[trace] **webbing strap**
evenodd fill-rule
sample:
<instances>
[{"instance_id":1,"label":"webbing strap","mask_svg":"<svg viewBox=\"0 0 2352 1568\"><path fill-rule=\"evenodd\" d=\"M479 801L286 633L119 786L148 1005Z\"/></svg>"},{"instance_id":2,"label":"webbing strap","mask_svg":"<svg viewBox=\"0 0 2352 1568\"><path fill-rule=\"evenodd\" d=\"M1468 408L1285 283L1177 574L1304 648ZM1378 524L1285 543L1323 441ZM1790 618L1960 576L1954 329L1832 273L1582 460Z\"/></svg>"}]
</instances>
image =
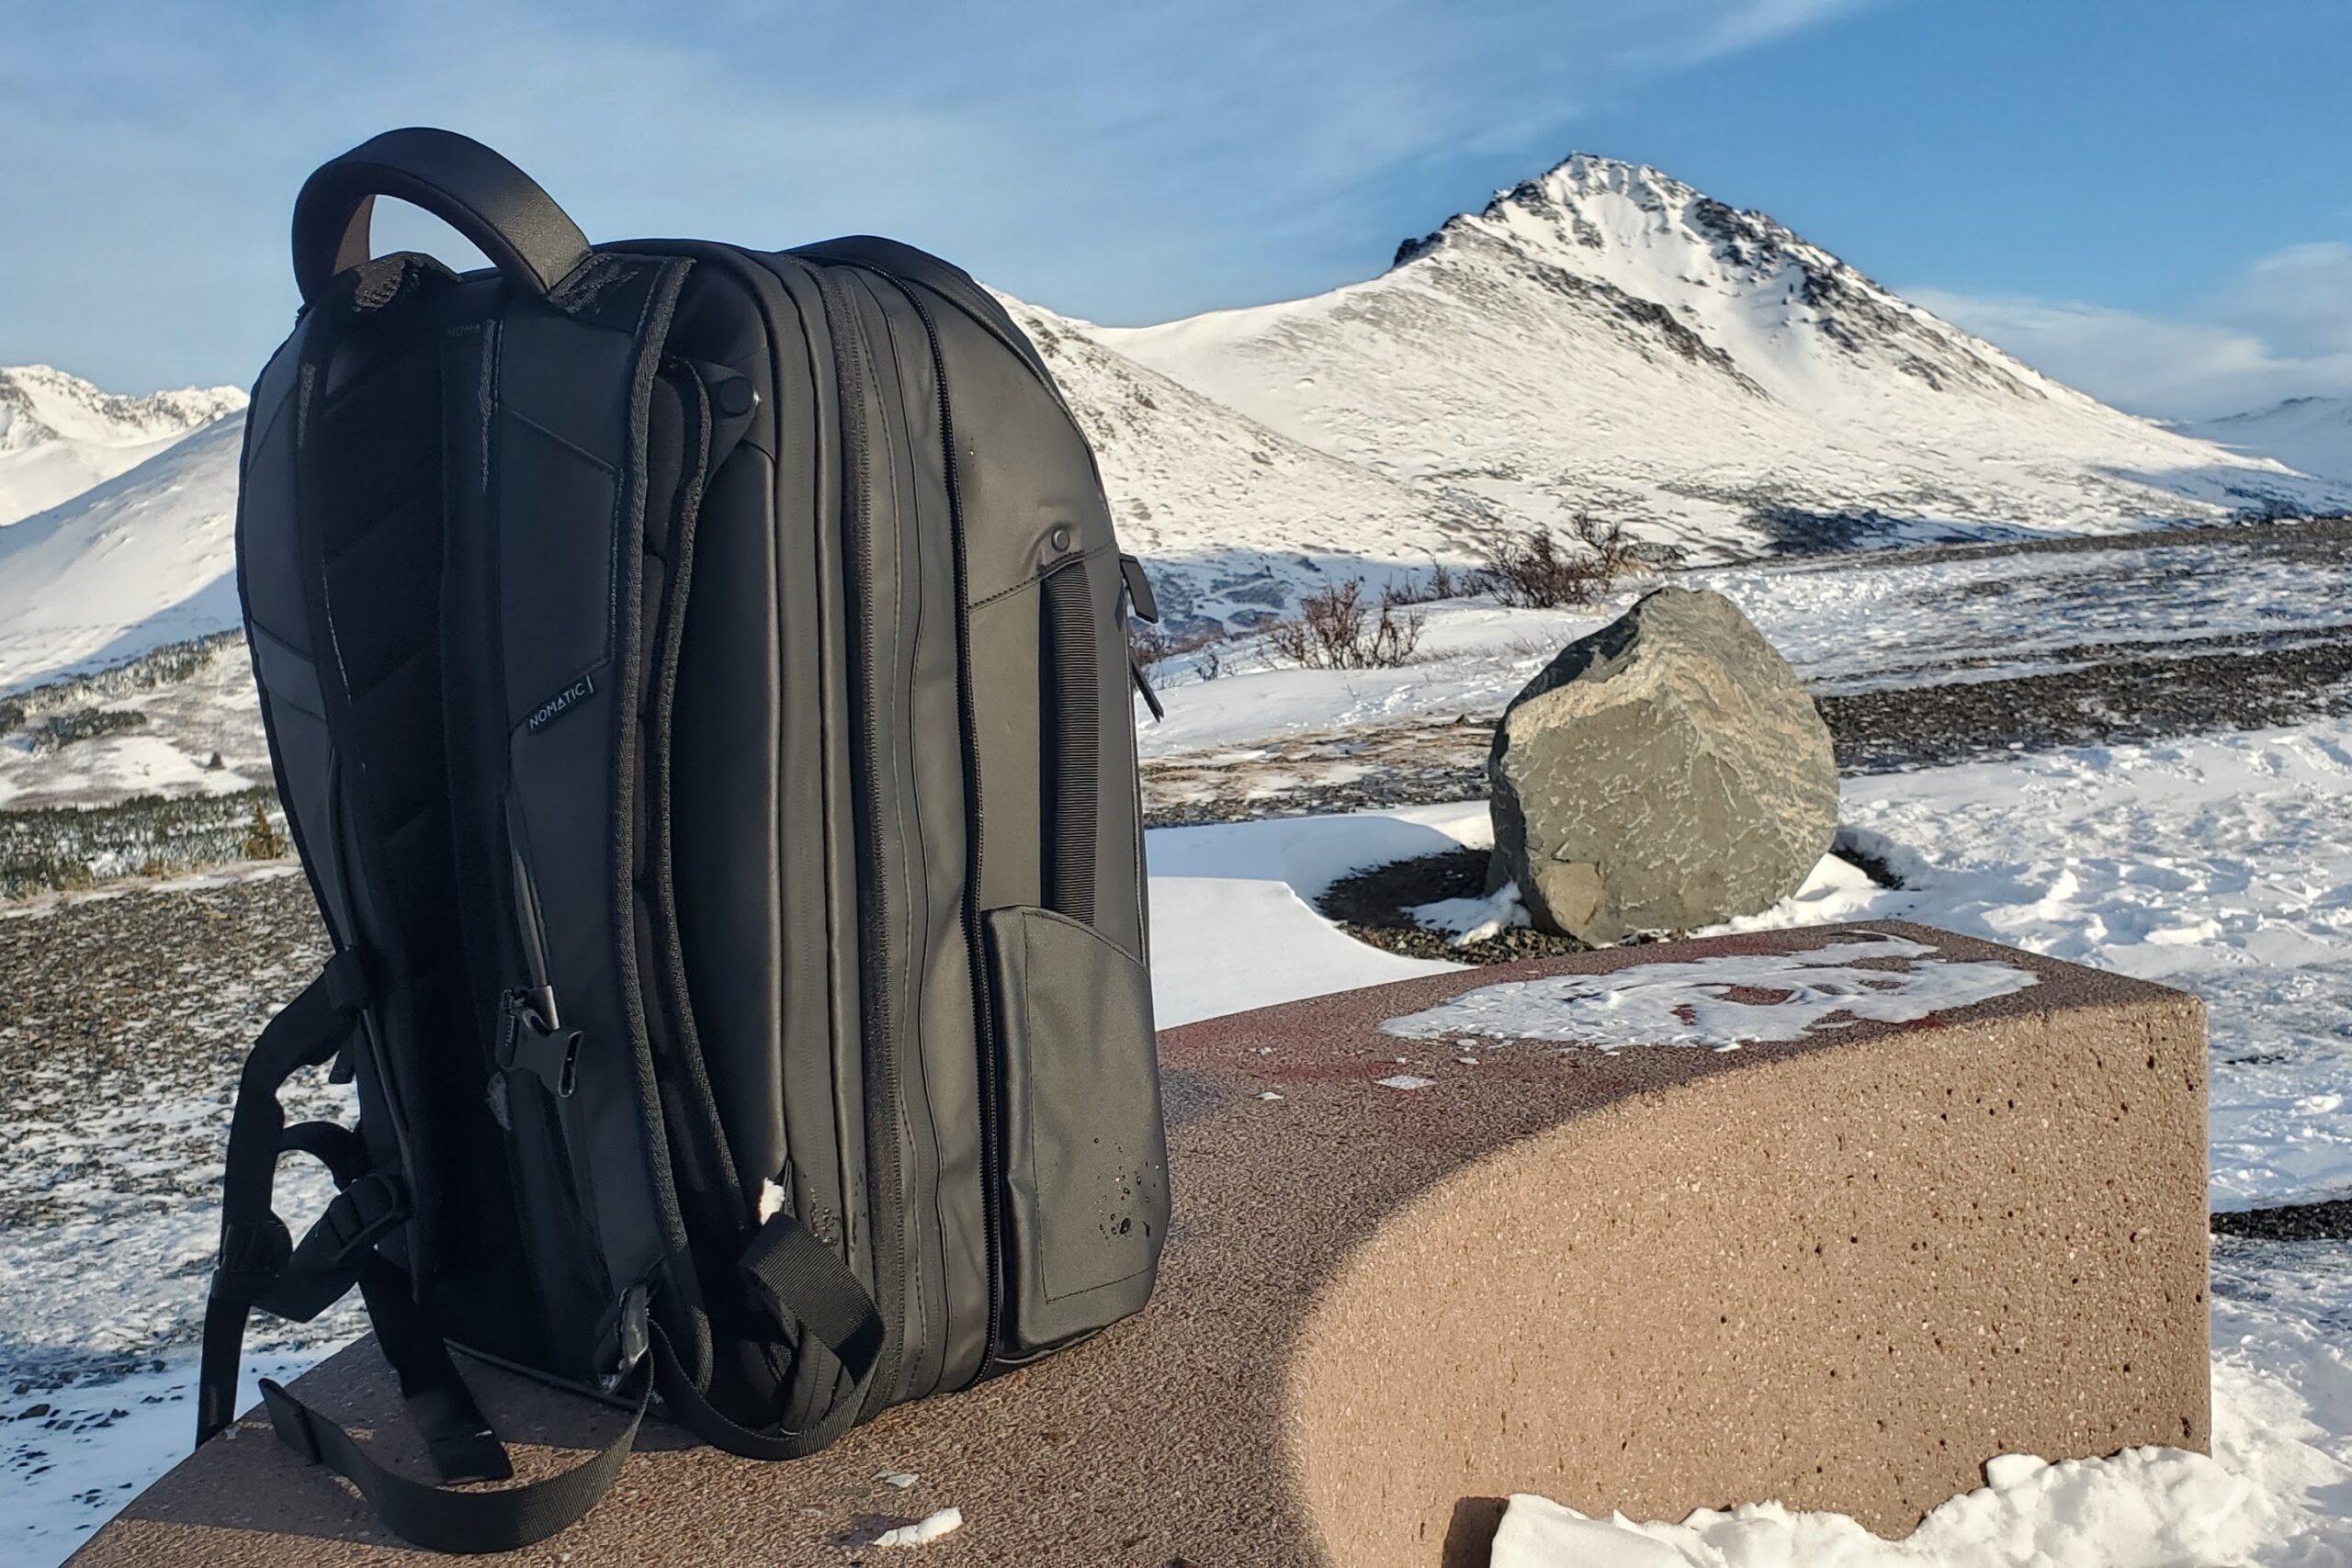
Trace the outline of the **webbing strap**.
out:
<instances>
[{"instance_id":1,"label":"webbing strap","mask_svg":"<svg viewBox=\"0 0 2352 1568\"><path fill-rule=\"evenodd\" d=\"M854 1425L864 1404L888 1339L885 1327L869 1293L840 1258L787 1213L777 1213L762 1226L740 1262L749 1290L783 1328L797 1325L839 1359L851 1382L818 1419L801 1430L746 1428L716 1408L688 1374L657 1324L652 1345L658 1388L670 1412L698 1437L725 1451L762 1461L804 1458L830 1445Z\"/></svg>"},{"instance_id":2,"label":"webbing strap","mask_svg":"<svg viewBox=\"0 0 2352 1568\"><path fill-rule=\"evenodd\" d=\"M455 1491L398 1474L381 1464L341 1426L300 1401L276 1382L264 1380L259 1387L278 1438L311 1462L325 1464L357 1486L385 1527L414 1545L444 1552L471 1554L514 1550L541 1540L582 1517L611 1488L633 1447L651 1391L650 1372L641 1365L635 1374L634 1411L624 1431L585 1462L561 1473L520 1486L483 1491Z\"/></svg>"},{"instance_id":3,"label":"webbing strap","mask_svg":"<svg viewBox=\"0 0 2352 1568\"><path fill-rule=\"evenodd\" d=\"M365 968L355 951L331 958L322 974L266 1024L243 1070L232 1117L225 1160L220 1251L209 1292L199 1371L198 1407L199 1444L233 1420L236 1379L249 1313L278 1286L295 1252L287 1226L273 1210L272 1191L278 1156L288 1146L319 1154L333 1171L351 1157L346 1149L320 1153L336 1141L306 1126L289 1145L278 1091L294 1071L325 1063L341 1048L354 1025L354 1012L366 993ZM309 1310L311 1316L342 1293L340 1287ZM303 1300L283 1303L300 1309Z\"/></svg>"},{"instance_id":4,"label":"webbing strap","mask_svg":"<svg viewBox=\"0 0 2352 1568\"><path fill-rule=\"evenodd\" d=\"M264 1029L241 1077L226 1160L221 1250L207 1303L198 1382L198 1444L234 1420L236 1382L251 1312L256 1307L289 1320L310 1321L359 1284L386 1356L438 1469L450 1481L497 1479L512 1474L507 1457L400 1271L374 1249L379 1239L408 1218L408 1194L396 1177L366 1170L365 1146L352 1129L321 1121L287 1127L277 1094L293 1071L329 1061L346 1041L367 997L364 970L354 953L338 957ZM271 1203L277 1160L287 1150L311 1154L328 1168L339 1191L297 1246Z\"/></svg>"},{"instance_id":5,"label":"webbing strap","mask_svg":"<svg viewBox=\"0 0 2352 1568\"><path fill-rule=\"evenodd\" d=\"M443 1481L449 1483L505 1479L513 1474L509 1456L457 1369L447 1344L415 1300L405 1275L372 1249L358 1256L353 1269L381 1351L395 1372L402 1400Z\"/></svg>"}]
</instances>

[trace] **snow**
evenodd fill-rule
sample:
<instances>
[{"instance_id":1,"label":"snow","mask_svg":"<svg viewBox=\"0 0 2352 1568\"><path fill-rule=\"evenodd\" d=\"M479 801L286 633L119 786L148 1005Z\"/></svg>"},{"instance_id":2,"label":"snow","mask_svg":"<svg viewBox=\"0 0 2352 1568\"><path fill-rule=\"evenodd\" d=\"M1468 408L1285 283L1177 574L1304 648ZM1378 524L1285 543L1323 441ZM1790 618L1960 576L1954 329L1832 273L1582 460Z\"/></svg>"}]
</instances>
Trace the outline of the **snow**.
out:
<instances>
[{"instance_id":1,"label":"snow","mask_svg":"<svg viewBox=\"0 0 2352 1568\"><path fill-rule=\"evenodd\" d=\"M2115 641L2150 646L2236 634L2285 637L2337 627L2352 592L2352 560L2292 547L2298 527L2292 524L2178 536L2145 547L1921 559L1885 558L1722 568L1688 574L1679 581L1732 597L1816 693L1848 692L1939 679L2008 676L2065 667L2067 651Z\"/></svg>"},{"instance_id":2,"label":"snow","mask_svg":"<svg viewBox=\"0 0 2352 1568\"><path fill-rule=\"evenodd\" d=\"M236 468L243 428L241 416L220 419L122 475L0 531L0 692L84 669L116 663L159 645L221 630L239 622L232 566Z\"/></svg>"},{"instance_id":3,"label":"snow","mask_svg":"<svg viewBox=\"0 0 2352 1568\"><path fill-rule=\"evenodd\" d=\"M1487 941L1510 929L1528 927L1532 922L1517 884L1509 882L1486 897L1447 898L1414 906L1406 911L1419 926L1451 934L1453 947L1461 948Z\"/></svg>"},{"instance_id":4,"label":"snow","mask_svg":"<svg viewBox=\"0 0 2352 1568\"><path fill-rule=\"evenodd\" d=\"M960 1508L950 1506L936 1511L914 1523L888 1529L876 1537L874 1545L882 1548L903 1548L922 1546L942 1538L961 1528L964 1522Z\"/></svg>"},{"instance_id":5,"label":"snow","mask_svg":"<svg viewBox=\"0 0 2352 1568\"><path fill-rule=\"evenodd\" d=\"M1359 942L1322 918L1310 902L1336 879L1370 864L1492 841L1483 802L1353 817L1295 818L1156 830L1148 836L1155 1014L1160 1028L1347 988L1455 969L1458 965L1396 955Z\"/></svg>"},{"instance_id":6,"label":"snow","mask_svg":"<svg viewBox=\"0 0 2352 1568\"><path fill-rule=\"evenodd\" d=\"M2273 458L2302 472L2339 479L2352 479L2352 397L2311 396L2290 399L2269 408L2176 425L2182 432L2245 454Z\"/></svg>"},{"instance_id":7,"label":"snow","mask_svg":"<svg viewBox=\"0 0 2352 1568\"><path fill-rule=\"evenodd\" d=\"M1874 934L1788 955L1728 955L1632 965L1605 974L1506 982L1473 989L1426 1010L1384 1021L1383 1031L1404 1038L1432 1039L1466 1035L1495 1041L1542 1041L1595 1047L1609 1055L1628 1047L1695 1046L1725 1053L1750 1043L1790 1042L1844 1026L1839 1019L1904 1023L2010 994L2039 983L2031 971L2012 964L1940 959L1934 946L1891 935ZM1862 967L1894 961L1897 967Z\"/></svg>"},{"instance_id":8,"label":"snow","mask_svg":"<svg viewBox=\"0 0 2352 1568\"><path fill-rule=\"evenodd\" d=\"M2222 518L2266 505L2340 510L2346 490L2108 409L1911 305L1760 214L1735 212L1656 170L1580 154L1444 228L1383 276L1313 297L1141 328L1092 330L1097 341L1298 442L1412 487L1516 520L1557 523L1581 508L1625 519L1645 536L1686 544L1704 558L1762 552L1784 542L1834 543L1848 519L1876 542L2122 529L2151 518Z\"/></svg>"},{"instance_id":9,"label":"snow","mask_svg":"<svg viewBox=\"0 0 2352 1568\"><path fill-rule=\"evenodd\" d=\"M155 456L195 429L245 406L245 393L235 388L192 389L135 396L107 394L84 380L46 366L0 368L0 526L50 508Z\"/></svg>"},{"instance_id":10,"label":"snow","mask_svg":"<svg viewBox=\"0 0 2352 1568\"><path fill-rule=\"evenodd\" d=\"M1469 597L1423 606L1424 627L1414 662L1393 669L1317 671L1281 664L1253 644L1222 650L1226 667L1214 681L1199 679L1197 659L1177 660L1159 669L1167 717L1138 731L1139 754L1151 759L1221 746L1242 748L1284 735L1358 727L1385 720L1476 714L1490 717L1560 647L1613 620L1634 595L1629 592L1578 610L1523 610L1500 607L1486 597Z\"/></svg>"}]
</instances>

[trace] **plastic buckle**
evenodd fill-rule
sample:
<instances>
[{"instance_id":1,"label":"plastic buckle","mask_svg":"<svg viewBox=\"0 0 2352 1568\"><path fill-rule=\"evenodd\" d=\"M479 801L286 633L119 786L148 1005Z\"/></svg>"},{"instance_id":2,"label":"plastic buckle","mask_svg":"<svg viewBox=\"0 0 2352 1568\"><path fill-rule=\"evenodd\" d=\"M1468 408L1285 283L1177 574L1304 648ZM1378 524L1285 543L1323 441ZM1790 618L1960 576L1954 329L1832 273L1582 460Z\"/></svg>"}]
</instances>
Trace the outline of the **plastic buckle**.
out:
<instances>
[{"instance_id":1,"label":"plastic buckle","mask_svg":"<svg viewBox=\"0 0 2352 1568\"><path fill-rule=\"evenodd\" d=\"M553 1095L562 1099L571 1096L576 1087L577 1063L582 1031L551 1027L530 992L510 989L502 999L503 1021L495 1057L497 1066L505 1073L525 1072L540 1079Z\"/></svg>"}]
</instances>

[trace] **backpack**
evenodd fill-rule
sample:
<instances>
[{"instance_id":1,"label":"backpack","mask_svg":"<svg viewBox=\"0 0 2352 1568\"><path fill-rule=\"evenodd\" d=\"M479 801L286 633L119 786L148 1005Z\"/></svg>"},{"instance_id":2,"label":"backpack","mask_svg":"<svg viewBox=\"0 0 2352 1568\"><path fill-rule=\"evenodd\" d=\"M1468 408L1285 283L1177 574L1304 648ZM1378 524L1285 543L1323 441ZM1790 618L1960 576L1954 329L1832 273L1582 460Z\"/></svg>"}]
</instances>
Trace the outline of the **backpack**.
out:
<instances>
[{"instance_id":1,"label":"backpack","mask_svg":"<svg viewBox=\"0 0 2352 1568\"><path fill-rule=\"evenodd\" d=\"M249 1310L307 1321L356 1286L442 1484L401 1475L274 1382L260 1386L277 1436L356 1483L390 1529L420 1546L478 1552L537 1541L582 1514L616 1477L638 1427L570 1472L516 1488L452 1491L447 1483L511 1476L506 1452L458 1373L450 1348L644 1413L650 1395L703 1440L755 1459L802 1457L894 1404L967 1387L1084 1338L1146 1304L1169 1224L1169 1192L1152 1020L1127 615L1156 615L1138 563L1120 554L1092 455L1034 346L967 274L902 243L858 236L774 254L686 240L594 246L533 181L487 147L445 130L382 134L312 174L294 208L293 261L304 307L252 394L236 527L238 585L279 796L334 951L321 975L263 1029L236 1093L203 1348L198 1442L229 1424ZM424 254L370 255L370 210L382 195L444 219L495 264L460 276ZM322 1160L338 1194L298 1243L271 1207L274 1168L287 1150ZM356 1087L357 1122L285 1124L276 1093L291 1072L325 1065Z\"/></svg>"}]
</instances>

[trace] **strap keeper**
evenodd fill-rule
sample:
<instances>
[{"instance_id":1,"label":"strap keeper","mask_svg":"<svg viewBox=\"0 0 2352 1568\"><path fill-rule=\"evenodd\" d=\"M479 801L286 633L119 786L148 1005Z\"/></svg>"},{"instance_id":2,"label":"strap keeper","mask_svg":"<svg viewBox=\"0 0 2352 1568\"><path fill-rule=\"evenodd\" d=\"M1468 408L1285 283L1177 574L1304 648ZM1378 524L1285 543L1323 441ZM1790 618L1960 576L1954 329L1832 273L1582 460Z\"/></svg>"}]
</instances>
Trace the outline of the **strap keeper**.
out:
<instances>
[{"instance_id":1,"label":"strap keeper","mask_svg":"<svg viewBox=\"0 0 2352 1568\"><path fill-rule=\"evenodd\" d=\"M348 1014L365 1007L372 998L373 993L365 959L357 948L349 948L337 953L328 960L322 970L329 1001L336 1010Z\"/></svg>"},{"instance_id":2,"label":"strap keeper","mask_svg":"<svg viewBox=\"0 0 2352 1568\"><path fill-rule=\"evenodd\" d=\"M310 1412L276 1382L266 1378L259 1381L259 1389L274 1430L279 1440L311 1464L323 1463L322 1450L310 1424Z\"/></svg>"},{"instance_id":3,"label":"strap keeper","mask_svg":"<svg viewBox=\"0 0 2352 1568\"><path fill-rule=\"evenodd\" d=\"M292 1255L293 1246L289 1231L282 1220L271 1213L265 1221L224 1223L215 1276L216 1287L224 1281L239 1282L250 1280L266 1281L281 1271Z\"/></svg>"}]
</instances>

